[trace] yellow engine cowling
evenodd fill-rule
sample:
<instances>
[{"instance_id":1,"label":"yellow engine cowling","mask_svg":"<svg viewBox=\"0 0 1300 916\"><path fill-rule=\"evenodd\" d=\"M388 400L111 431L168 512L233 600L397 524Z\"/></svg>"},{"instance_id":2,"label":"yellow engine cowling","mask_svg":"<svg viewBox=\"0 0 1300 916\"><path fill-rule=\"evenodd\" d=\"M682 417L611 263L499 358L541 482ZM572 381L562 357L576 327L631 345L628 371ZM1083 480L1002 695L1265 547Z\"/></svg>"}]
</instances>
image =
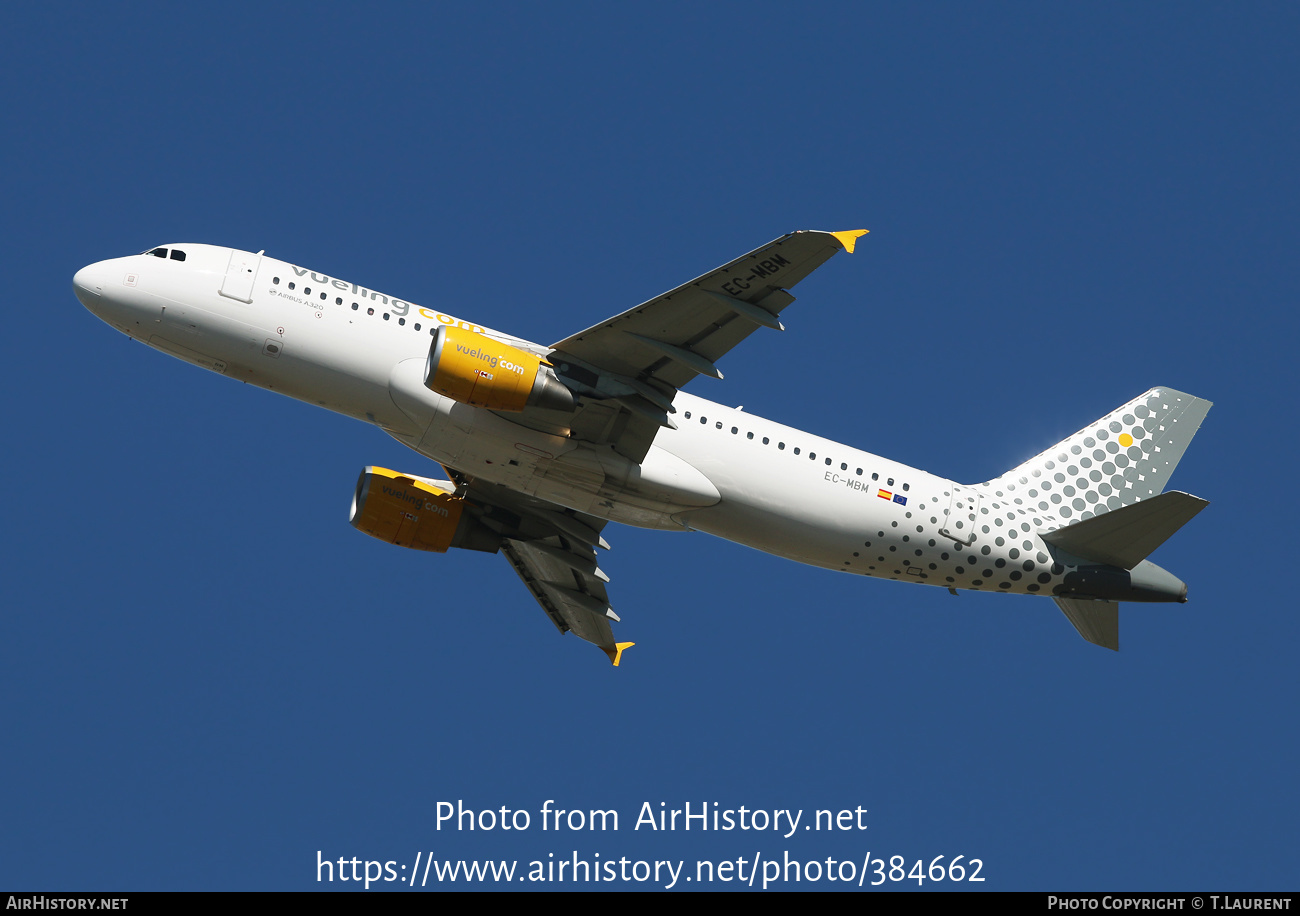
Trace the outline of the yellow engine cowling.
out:
<instances>
[{"instance_id":1,"label":"yellow engine cowling","mask_svg":"<svg viewBox=\"0 0 1300 916\"><path fill-rule=\"evenodd\" d=\"M426 367L425 386L434 392L468 405L495 410L518 412L530 406L558 410L573 410L573 396L539 357L467 329L442 325L433 338Z\"/></svg>"},{"instance_id":2,"label":"yellow engine cowling","mask_svg":"<svg viewBox=\"0 0 1300 916\"><path fill-rule=\"evenodd\" d=\"M425 479L378 467L367 467L360 476L353 499L350 522L358 530L385 542L418 550L445 552L452 546L495 552L501 540L473 518L464 514L465 501Z\"/></svg>"}]
</instances>

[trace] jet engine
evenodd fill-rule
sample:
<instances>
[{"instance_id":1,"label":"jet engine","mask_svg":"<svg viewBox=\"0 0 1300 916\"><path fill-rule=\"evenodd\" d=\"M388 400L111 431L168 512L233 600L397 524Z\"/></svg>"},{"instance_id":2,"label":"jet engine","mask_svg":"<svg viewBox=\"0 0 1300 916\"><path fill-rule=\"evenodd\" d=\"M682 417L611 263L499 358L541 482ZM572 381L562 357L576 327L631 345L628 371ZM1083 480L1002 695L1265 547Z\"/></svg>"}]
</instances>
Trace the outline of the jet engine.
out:
<instances>
[{"instance_id":1,"label":"jet engine","mask_svg":"<svg viewBox=\"0 0 1300 916\"><path fill-rule=\"evenodd\" d=\"M569 411L574 408L573 394L556 377L550 366L537 356L468 329L442 325L433 338L427 363L424 385L432 391L462 403L494 410L518 412L530 407Z\"/></svg>"},{"instance_id":2,"label":"jet engine","mask_svg":"<svg viewBox=\"0 0 1300 916\"><path fill-rule=\"evenodd\" d=\"M500 546L500 537L471 515L465 513L465 500L442 488L434 481L378 467L366 467L359 477L351 509L350 523L360 531L385 542L418 550L446 552L451 546L496 553Z\"/></svg>"}]
</instances>

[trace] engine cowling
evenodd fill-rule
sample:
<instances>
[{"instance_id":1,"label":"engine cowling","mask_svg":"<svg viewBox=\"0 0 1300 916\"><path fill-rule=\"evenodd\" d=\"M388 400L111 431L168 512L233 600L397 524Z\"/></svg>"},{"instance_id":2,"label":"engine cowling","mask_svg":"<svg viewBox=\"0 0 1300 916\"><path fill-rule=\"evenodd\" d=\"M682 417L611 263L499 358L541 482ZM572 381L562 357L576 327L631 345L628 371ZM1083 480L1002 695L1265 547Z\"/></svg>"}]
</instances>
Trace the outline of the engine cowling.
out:
<instances>
[{"instance_id":1,"label":"engine cowling","mask_svg":"<svg viewBox=\"0 0 1300 916\"><path fill-rule=\"evenodd\" d=\"M446 552L451 546L493 552L499 549L501 539L475 518L465 513L465 501L430 480L378 467L366 467L357 482L349 522L360 531L388 543L419 550Z\"/></svg>"},{"instance_id":2,"label":"engine cowling","mask_svg":"<svg viewBox=\"0 0 1300 916\"><path fill-rule=\"evenodd\" d=\"M537 356L468 329L444 325L439 327L433 339L426 367L425 386L434 392L468 405L495 410L518 412L530 407L570 411L574 406L573 394L556 377L547 364Z\"/></svg>"}]
</instances>

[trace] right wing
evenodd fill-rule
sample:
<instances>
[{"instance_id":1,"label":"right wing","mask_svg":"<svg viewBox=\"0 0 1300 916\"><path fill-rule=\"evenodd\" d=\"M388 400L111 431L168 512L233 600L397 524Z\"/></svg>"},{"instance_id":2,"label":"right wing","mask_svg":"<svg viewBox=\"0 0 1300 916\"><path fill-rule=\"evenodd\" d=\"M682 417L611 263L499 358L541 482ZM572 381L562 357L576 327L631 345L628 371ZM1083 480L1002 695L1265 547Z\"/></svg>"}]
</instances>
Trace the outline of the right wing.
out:
<instances>
[{"instance_id":1,"label":"right wing","mask_svg":"<svg viewBox=\"0 0 1300 916\"><path fill-rule=\"evenodd\" d=\"M609 621L619 620L611 608L605 585L608 579L598 566L594 548L566 538L560 534L550 538L529 541L506 539L502 551L524 583L561 633L569 631L604 650L615 667L619 664L622 651L634 643L616 643Z\"/></svg>"},{"instance_id":2,"label":"right wing","mask_svg":"<svg viewBox=\"0 0 1300 916\"><path fill-rule=\"evenodd\" d=\"M605 520L566 509L494 484L479 481L447 468L476 520L501 537L500 550L561 634L569 631L601 648L617 667L623 651L633 643L616 643L610 623L619 619L612 609L605 586L609 578L598 566L596 547L609 548L601 533Z\"/></svg>"}]
</instances>

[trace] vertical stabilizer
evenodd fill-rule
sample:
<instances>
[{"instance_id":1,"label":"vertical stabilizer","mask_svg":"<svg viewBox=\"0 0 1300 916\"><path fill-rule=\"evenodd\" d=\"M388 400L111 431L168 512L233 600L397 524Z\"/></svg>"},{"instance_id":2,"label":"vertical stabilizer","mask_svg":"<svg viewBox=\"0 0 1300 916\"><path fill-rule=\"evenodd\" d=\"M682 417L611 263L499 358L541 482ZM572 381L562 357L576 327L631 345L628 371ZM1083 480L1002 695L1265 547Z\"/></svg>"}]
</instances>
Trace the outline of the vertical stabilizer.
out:
<instances>
[{"instance_id":1,"label":"vertical stabilizer","mask_svg":"<svg viewBox=\"0 0 1300 916\"><path fill-rule=\"evenodd\" d=\"M1211 402L1165 387L1153 388L1002 476L982 485L995 491L1028 492L1029 499L1041 501L1041 510L1060 519L1055 526L1089 518L1160 495L1211 406Z\"/></svg>"}]
</instances>

